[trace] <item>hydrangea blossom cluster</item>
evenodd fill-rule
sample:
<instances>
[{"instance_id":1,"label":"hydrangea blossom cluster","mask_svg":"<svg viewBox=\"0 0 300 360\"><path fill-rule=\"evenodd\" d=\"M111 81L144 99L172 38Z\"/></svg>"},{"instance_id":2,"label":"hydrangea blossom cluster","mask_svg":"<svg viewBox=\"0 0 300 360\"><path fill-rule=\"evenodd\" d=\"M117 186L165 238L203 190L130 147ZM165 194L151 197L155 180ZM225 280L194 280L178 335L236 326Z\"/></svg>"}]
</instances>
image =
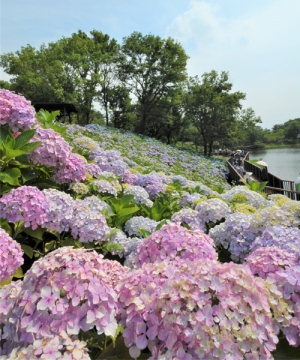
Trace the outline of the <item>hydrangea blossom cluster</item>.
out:
<instances>
[{"instance_id":1,"label":"hydrangea blossom cluster","mask_svg":"<svg viewBox=\"0 0 300 360\"><path fill-rule=\"evenodd\" d=\"M100 211L93 211L87 204L87 203L79 199L77 199L74 206L73 215L71 226L71 232L73 237L76 238L78 237L81 242L91 242L100 243L107 240L106 238L110 231L105 218Z\"/></svg>"},{"instance_id":2,"label":"hydrangea blossom cluster","mask_svg":"<svg viewBox=\"0 0 300 360\"><path fill-rule=\"evenodd\" d=\"M85 179L86 175L86 172L85 163L80 157L76 155L71 153L68 158L66 164L63 166L59 168L54 168L54 178L58 183L63 184L67 183L78 182Z\"/></svg>"},{"instance_id":3,"label":"hydrangea blossom cluster","mask_svg":"<svg viewBox=\"0 0 300 360\"><path fill-rule=\"evenodd\" d=\"M157 222L154 220L140 216L134 216L125 223L125 225L124 229L129 235L130 236L134 235L138 237L142 237L141 232L140 234L139 230L145 230L151 233L153 233L159 222Z\"/></svg>"},{"instance_id":4,"label":"hydrangea blossom cluster","mask_svg":"<svg viewBox=\"0 0 300 360\"><path fill-rule=\"evenodd\" d=\"M129 184L134 185L138 183L139 176L137 175L139 174L133 173L128 169L127 168L124 172L123 179L124 182Z\"/></svg>"},{"instance_id":5,"label":"hydrangea blossom cluster","mask_svg":"<svg viewBox=\"0 0 300 360\"><path fill-rule=\"evenodd\" d=\"M232 199L232 197L236 194L244 194L246 197L250 205L254 206L257 210L258 209L262 206L266 206L267 205L267 201L261 195L256 192L250 190L245 186L235 186L228 191L222 194L221 195L221 196L225 201L229 203Z\"/></svg>"},{"instance_id":6,"label":"hydrangea blossom cluster","mask_svg":"<svg viewBox=\"0 0 300 360\"><path fill-rule=\"evenodd\" d=\"M72 150L71 146L66 142L60 134L51 129L37 128L36 132L34 136L30 141L39 141L42 143L40 146L30 153L29 157L34 164L39 164L54 167L54 168L64 166L67 162L67 160Z\"/></svg>"},{"instance_id":7,"label":"hydrangea blossom cluster","mask_svg":"<svg viewBox=\"0 0 300 360\"><path fill-rule=\"evenodd\" d=\"M3 328L8 318L7 316L14 304L15 299L21 291L22 285L22 280L17 280L19 281L14 281L7 285L0 287L0 340L1 344L0 349L0 358L1 360L1 355L5 355L9 353L12 349L10 343L4 341L4 335Z\"/></svg>"},{"instance_id":8,"label":"hydrangea blossom cluster","mask_svg":"<svg viewBox=\"0 0 300 360\"><path fill-rule=\"evenodd\" d=\"M165 225L159 230L153 233L138 246L136 257L136 266L140 267L145 263L149 263L160 262L166 259L172 260L177 257L183 259L196 260L205 259L215 261L218 259L213 240L206 235L203 231L199 230L191 231L175 223L170 223Z\"/></svg>"},{"instance_id":9,"label":"hydrangea blossom cluster","mask_svg":"<svg viewBox=\"0 0 300 360\"><path fill-rule=\"evenodd\" d=\"M88 186L83 183L78 182L76 183L71 183L69 187L69 189L73 191L77 194L85 195L86 194L90 191L89 190Z\"/></svg>"},{"instance_id":10,"label":"hydrangea blossom cluster","mask_svg":"<svg viewBox=\"0 0 300 360\"><path fill-rule=\"evenodd\" d=\"M33 360L44 359L77 360L91 360L90 356L88 355L88 351L87 344L83 341L78 340L77 336L69 336L64 330L60 334L55 336L51 338L44 338L36 340L32 344L25 346L19 346L12 349L12 350L5 358L0 356L0 360L21 360L28 359Z\"/></svg>"},{"instance_id":11,"label":"hydrangea blossom cluster","mask_svg":"<svg viewBox=\"0 0 300 360\"><path fill-rule=\"evenodd\" d=\"M188 225L192 230L198 230L200 229L204 231L205 229L202 222L199 222L198 212L195 210L189 208L185 208L177 212L172 215L171 221L175 223L184 223Z\"/></svg>"},{"instance_id":12,"label":"hydrangea blossom cluster","mask_svg":"<svg viewBox=\"0 0 300 360\"><path fill-rule=\"evenodd\" d=\"M58 133L51 129L47 129L37 128L36 132L31 141L39 141L43 143L28 155L31 160L34 164L41 163L39 164L53 167L54 172L54 176L57 182L62 183L67 183L79 181L85 179L85 165L84 160L72 153L72 149L68 143Z\"/></svg>"},{"instance_id":13,"label":"hydrangea blossom cluster","mask_svg":"<svg viewBox=\"0 0 300 360\"><path fill-rule=\"evenodd\" d=\"M91 163L87 163L89 164L86 164L86 172L92 176L92 177L97 178L102 172L101 168L96 164Z\"/></svg>"},{"instance_id":14,"label":"hydrangea blossom cluster","mask_svg":"<svg viewBox=\"0 0 300 360\"><path fill-rule=\"evenodd\" d=\"M60 233L64 231L68 231L71 225L73 217L73 211L75 203L72 197L68 194L64 192L54 189L49 188L42 191L49 204L49 208L47 212L47 219L42 226L52 230L57 231Z\"/></svg>"},{"instance_id":15,"label":"hydrangea blossom cluster","mask_svg":"<svg viewBox=\"0 0 300 360\"><path fill-rule=\"evenodd\" d=\"M10 192L4 195L0 199L0 209L1 217L8 220L9 222L13 222L24 221L24 227L31 227L34 231L39 225L43 225L48 220L48 216L49 204L44 194L37 187L29 186L21 186L17 188L10 190Z\"/></svg>"},{"instance_id":16,"label":"hydrangea blossom cluster","mask_svg":"<svg viewBox=\"0 0 300 360\"><path fill-rule=\"evenodd\" d=\"M194 202L201 199L201 198L205 198L204 196L198 193L188 194L190 193L184 192L181 197L181 198L178 202L180 206L184 207L191 206L194 208L195 208Z\"/></svg>"},{"instance_id":17,"label":"hydrangea blossom cluster","mask_svg":"<svg viewBox=\"0 0 300 360\"><path fill-rule=\"evenodd\" d=\"M93 195L85 198L82 200L81 200L84 205L84 206L88 207L91 211L100 212L102 213L105 209L109 212L107 213L112 213L112 210L110 206L104 201Z\"/></svg>"},{"instance_id":18,"label":"hydrangea blossom cluster","mask_svg":"<svg viewBox=\"0 0 300 360\"><path fill-rule=\"evenodd\" d=\"M269 283L271 287L272 286L276 285L280 293L282 298L287 302L290 307L290 312L292 315L288 323L281 324L281 329L290 345L294 346L296 347L300 345L300 309L299 305L300 301L300 266L298 265L292 267L288 267L284 270L278 271L269 275L265 282Z\"/></svg>"},{"instance_id":19,"label":"hydrangea blossom cluster","mask_svg":"<svg viewBox=\"0 0 300 360\"><path fill-rule=\"evenodd\" d=\"M223 201L219 199L215 198L216 199L209 199L205 201L202 201L197 204L195 209L198 213L198 217L199 221L202 225L202 229L205 230L206 228L206 224L211 223L209 222L215 223L225 218L226 219L231 213L231 211L228 205Z\"/></svg>"},{"instance_id":20,"label":"hydrangea blossom cluster","mask_svg":"<svg viewBox=\"0 0 300 360\"><path fill-rule=\"evenodd\" d=\"M285 202L281 207L281 208L289 219L291 223L291 226L298 227L299 227L300 223L300 205L299 201L287 201L289 202Z\"/></svg>"},{"instance_id":21,"label":"hydrangea blossom cluster","mask_svg":"<svg viewBox=\"0 0 300 360\"><path fill-rule=\"evenodd\" d=\"M284 250L300 255L300 229L291 227L285 227L281 225L274 226L267 226L260 236L257 237L251 246L251 252L261 247L277 247Z\"/></svg>"},{"instance_id":22,"label":"hydrangea blossom cluster","mask_svg":"<svg viewBox=\"0 0 300 360\"><path fill-rule=\"evenodd\" d=\"M123 160L121 156L119 151L113 150L106 150L99 148L98 149L90 151L89 156L89 158L97 164L102 171L108 171L112 172L116 175L123 177L125 172L128 167L127 163Z\"/></svg>"},{"instance_id":23,"label":"hydrangea blossom cluster","mask_svg":"<svg viewBox=\"0 0 300 360\"><path fill-rule=\"evenodd\" d=\"M24 261L23 256L23 252L20 245L7 234L6 231L0 228L0 282L3 281L8 280L10 276L14 274L17 269L22 265Z\"/></svg>"},{"instance_id":24,"label":"hydrangea blossom cluster","mask_svg":"<svg viewBox=\"0 0 300 360\"><path fill-rule=\"evenodd\" d=\"M93 181L92 184L95 185L98 190L99 193L105 193L113 195L115 197L117 197L117 192L118 192L116 188L113 184L106 180L99 179Z\"/></svg>"},{"instance_id":25,"label":"hydrangea blossom cluster","mask_svg":"<svg viewBox=\"0 0 300 360\"><path fill-rule=\"evenodd\" d=\"M129 195L127 194L134 195L134 202L137 204L141 203L145 204L149 204L149 195L148 193L143 187L139 186L135 186L131 185L133 186L128 186L124 191L124 195Z\"/></svg>"},{"instance_id":26,"label":"hydrangea blossom cluster","mask_svg":"<svg viewBox=\"0 0 300 360\"><path fill-rule=\"evenodd\" d=\"M267 204L271 206L275 205L278 206L282 206L285 202L289 202L292 201L286 196L281 194L269 194L267 198L269 204Z\"/></svg>"},{"instance_id":27,"label":"hydrangea blossom cluster","mask_svg":"<svg viewBox=\"0 0 300 360\"><path fill-rule=\"evenodd\" d=\"M85 136L79 136L81 137L76 137L72 140L74 145L79 148L82 149L92 150L96 150L99 148L99 144L95 141L89 137Z\"/></svg>"},{"instance_id":28,"label":"hydrangea blossom cluster","mask_svg":"<svg viewBox=\"0 0 300 360\"><path fill-rule=\"evenodd\" d=\"M265 279L269 274L290 267L296 266L299 262L299 255L279 248L275 246L270 247L264 247L258 248L249 255L245 260L250 269L253 274Z\"/></svg>"},{"instance_id":29,"label":"hydrangea blossom cluster","mask_svg":"<svg viewBox=\"0 0 300 360\"><path fill-rule=\"evenodd\" d=\"M229 250L231 254L231 259L234 261L243 261L245 257L249 254L250 248L257 236L261 234L260 229L261 224L256 219L254 215L238 213L233 213L228 216L224 223L217 225L209 231L209 236L214 239L217 246L221 245L224 248Z\"/></svg>"},{"instance_id":30,"label":"hydrangea blossom cluster","mask_svg":"<svg viewBox=\"0 0 300 360\"><path fill-rule=\"evenodd\" d=\"M286 212L282 208L275 206L271 206L261 209L259 209L256 213L257 218L261 221L263 228L270 225L272 226L277 225L282 225L288 227L288 226L292 226L292 221Z\"/></svg>"},{"instance_id":31,"label":"hydrangea blossom cluster","mask_svg":"<svg viewBox=\"0 0 300 360\"><path fill-rule=\"evenodd\" d=\"M179 260L171 262L164 262L153 264L144 264L141 268L131 271L118 287L123 308L120 314L120 324L125 327L123 335L125 344L129 349L130 357L137 358L142 350L148 347L152 355L151 359L230 359L241 360L246 358L251 359L273 359L271 352L275 349L278 338L279 327L272 319L271 304L268 298L268 292L262 279L254 278L248 268L233 263L219 264L214 262ZM279 305L281 293L272 297L273 304Z\"/></svg>"},{"instance_id":32,"label":"hydrangea blossom cluster","mask_svg":"<svg viewBox=\"0 0 300 360\"><path fill-rule=\"evenodd\" d=\"M49 338L59 335L62 331L66 331L68 335L77 335L80 330L87 331L95 327L98 333L113 336L117 328L116 315L118 307L117 295L113 288L114 283L121 281L126 271L121 265L116 266L115 262L112 266L106 264L110 260L104 260L102 256L93 251L89 251L83 248L75 249L68 247L64 247L52 252L43 258L35 262L29 271L25 275L21 290L15 299L13 305L8 312L3 332L6 340L18 345L32 344L36 339Z\"/></svg>"},{"instance_id":33,"label":"hydrangea blossom cluster","mask_svg":"<svg viewBox=\"0 0 300 360\"><path fill-rule=\"evenodd\" d=\"M8 90L0 89L0 125L8 125L10 129L14 132L20 130L24 130L29 128L36 122L35 115L35 111L30 102L20 95L18 95Z\"/></svg>"},{"instance_id":34,"label":"hydrangea blossom cluster","mask_svg":"<svg viewBox=\"0 0 300 360\"><path fill-rule=\"evenodd\" d=\"M177 181L181 184L180 185L184 186L188 185L188 181L184 176L180 175L175 175L173 176L172 177L172 181Z\"/></svg>"}]
</instances>

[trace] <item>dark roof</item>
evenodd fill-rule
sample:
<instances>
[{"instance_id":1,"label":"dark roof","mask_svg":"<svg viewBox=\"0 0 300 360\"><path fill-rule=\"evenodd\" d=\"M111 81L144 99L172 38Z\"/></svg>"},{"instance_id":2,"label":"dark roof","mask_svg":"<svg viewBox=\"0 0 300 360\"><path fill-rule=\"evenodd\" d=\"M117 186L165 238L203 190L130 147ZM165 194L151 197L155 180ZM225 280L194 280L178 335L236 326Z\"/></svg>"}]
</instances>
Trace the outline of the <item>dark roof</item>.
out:
<instances>
[{"instance_id":1,"label":"dark roof","mask_svg":"<svg viewBox=\"0 0 300 360\"><path fill-rule=\"evenodd\" d=\"M77 113L78 112L73 103L56 103L38 102L34 104L33 105L36 111L38 111L41 109L48 110L46 111L51 111L60 110L61 113L65 110L67 114L73 112Z\"/></svg>"}]
</instances>

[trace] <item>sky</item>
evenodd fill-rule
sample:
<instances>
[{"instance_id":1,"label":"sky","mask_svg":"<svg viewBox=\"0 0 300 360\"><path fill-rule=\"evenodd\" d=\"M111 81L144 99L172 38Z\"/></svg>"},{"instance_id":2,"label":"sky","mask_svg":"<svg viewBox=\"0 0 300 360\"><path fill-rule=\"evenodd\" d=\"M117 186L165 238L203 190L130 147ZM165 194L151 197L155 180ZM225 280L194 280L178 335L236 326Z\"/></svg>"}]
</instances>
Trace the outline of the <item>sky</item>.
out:
<instances>
[{"instance_id":1,"label":"sky","mask_svg":"<svg viewBox=\"0 0 300 360\"><path fill-rule=\"evenodd\" d=\"M94 29L107 34L122 44L122 39L137 31L144 35L151 34L164 38L171 37L182 45L189 57L187 68L189 76L199 76L212 70L229 72L229 81L233 84L233 91L240 91L246 94L246 100L242 102L243 108L252 107L256 115L261 117L263 128L271 129L276 124L282 124L291 119L300 118L300 0L141 0L0 0L0 54L17 51L28 44L38 49L43 45L70 36L80 29L88 34ZM1 68L0 79L9 80Z\"/></svg>"}]
</instances>

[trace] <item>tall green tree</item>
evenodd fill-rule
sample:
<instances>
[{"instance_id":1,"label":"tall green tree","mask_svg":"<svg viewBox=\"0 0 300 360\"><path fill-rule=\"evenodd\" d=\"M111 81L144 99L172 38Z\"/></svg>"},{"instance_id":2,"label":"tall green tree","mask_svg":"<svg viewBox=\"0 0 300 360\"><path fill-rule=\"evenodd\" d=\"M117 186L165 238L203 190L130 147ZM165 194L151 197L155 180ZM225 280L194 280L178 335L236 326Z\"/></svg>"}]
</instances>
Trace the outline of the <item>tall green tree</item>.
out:
<instances>
[{"instance_id":1,"label":"tall green tree","mask_svg":"<svg viewBox=\"0 0 300 360\"><path fill-rule=\"evenodd\" d=\"M119 51L119 47L115 39L111 39L108 35L96 30L91 31L89 36L81 30L69 37L64 37L56 42L52 42L47 45L42 45L38 51L29 45L14 53L3 54L0 58L0 64L4 69L7 74L12 75L11 85L11 89L22 94L33 103L38 102L70 102L74 103L79 111L81 122L85 124L89 124L94 102L100 99L107 99L109 64L114 61ZM106 112L106 100L100 102L104 107Z\"/></svg>"},{"instance_id":2,"label":"tall green tree","mask_svg":"<svg viewBox=\"0 0 300 360\"><path fill-rule=\"evenodd\" d=\"M140 32L134 32L128 37L124 37L122 47L121 45L119 64L118 68L119 72L119 78L126 88L128 88L133 98L137 100L137 108L139 111L136 131L145 135L146 128L151 118L151 113L161 100L165 97L172 97L180 83L186 79L186 65L188 57L180 44L170 38L162 39L158 36L150 35L143 36Z\"/></svg>"},{"instance_id":3,"label":"tall green tree","mask_svg":"<svg viewBox=\"0 0 300 360\"><path fill-rule=\"evenodd\" d=\"M240 102L245 99L245 94L238 92L231 93L232 85L229 81L229 77L227 72L221 72L220 75L214 70L209 73L204 73L201 81L198 77L190 78L188 82L185 104L186 115L191 119L192 123L197 129L199 134L202 138L204 149L204 154L209 156L211 155L214 141L222 143L232 136L238 117L239 112L242 106Z\"/></svg>"}]
</instances>

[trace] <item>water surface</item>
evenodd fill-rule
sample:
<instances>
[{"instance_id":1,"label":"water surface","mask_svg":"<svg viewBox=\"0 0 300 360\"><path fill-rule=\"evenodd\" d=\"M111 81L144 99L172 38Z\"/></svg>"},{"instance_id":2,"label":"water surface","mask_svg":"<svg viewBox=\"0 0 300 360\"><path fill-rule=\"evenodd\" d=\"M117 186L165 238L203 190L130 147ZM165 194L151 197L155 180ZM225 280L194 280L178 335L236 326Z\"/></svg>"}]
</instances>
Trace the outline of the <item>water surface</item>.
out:
<instances>
[{"instance_id":1,"label":"water surface","mask_svg":"<svg viewBox=\"0 0 300 360\"><path fill-rule=\"evenodd\" d=\"M284 180L288 180L295 181L299 175L300 169L300 148L282 148L280 149L252 150L249 151L250 160L261 159L268 164L268 171Z\"/></svg>"}]
</instances>

